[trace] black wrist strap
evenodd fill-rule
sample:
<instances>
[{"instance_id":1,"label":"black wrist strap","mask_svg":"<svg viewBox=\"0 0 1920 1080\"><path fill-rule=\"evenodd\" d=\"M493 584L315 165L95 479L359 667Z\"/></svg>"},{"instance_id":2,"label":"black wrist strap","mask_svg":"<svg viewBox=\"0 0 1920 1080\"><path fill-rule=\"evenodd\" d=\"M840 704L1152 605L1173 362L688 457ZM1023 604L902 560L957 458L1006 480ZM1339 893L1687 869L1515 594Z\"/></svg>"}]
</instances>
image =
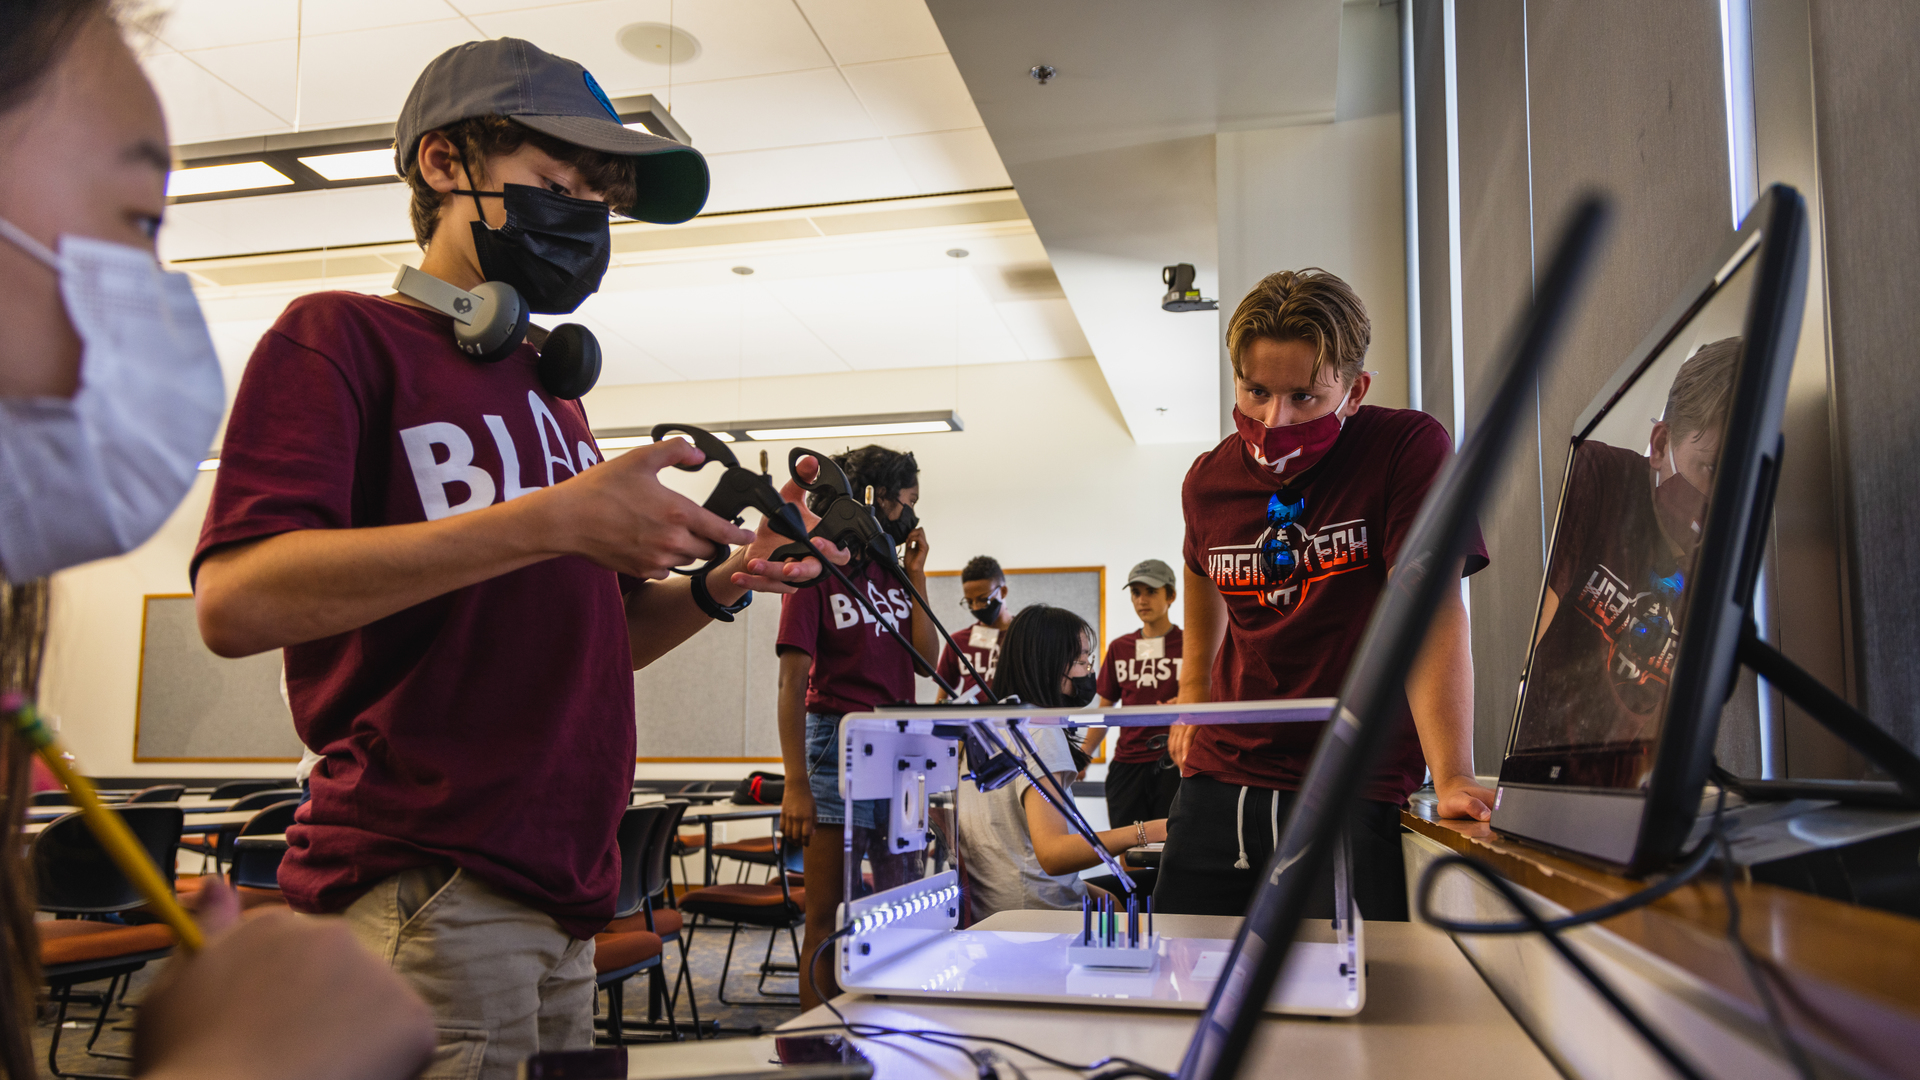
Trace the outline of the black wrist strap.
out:
<instances>
[{"instance_id":1,"label":"black wrist strap","mask_svg":"<svg viewBox=\"0 0 1920 1080\"><path fill-rule=\"evenodd\" d=\"M736 614L749 606L754 598L751 590L747 591L737 602L730 606L721 606L707 589L707 572L702 572L691 576L692 596L697 606L706 614L717 621L732 622Z\"/></svg>"}]
</instances>

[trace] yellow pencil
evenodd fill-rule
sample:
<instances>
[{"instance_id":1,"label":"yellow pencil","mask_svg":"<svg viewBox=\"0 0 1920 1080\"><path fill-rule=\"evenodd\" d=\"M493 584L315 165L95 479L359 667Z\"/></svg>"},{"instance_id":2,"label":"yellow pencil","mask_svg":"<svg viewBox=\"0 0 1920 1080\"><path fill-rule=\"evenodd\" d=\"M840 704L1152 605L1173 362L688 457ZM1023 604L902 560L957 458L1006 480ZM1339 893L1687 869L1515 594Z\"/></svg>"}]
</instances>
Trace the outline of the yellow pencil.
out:
<instances>
[{"instance_id":1,"label":"yellow pencil","mask_svg":"<svg viewBox=\"0 0 1920 1080\"><path fill-rule=\"evenodd\" d=\"M120 816L99 800L90 782L67 763L52 735L45 726L32 703L22 701L15 715L19 730L81 807L90 830L124 875L147 900L153 911L174 930L182 947L191 954L202 948L203 940L199 927L179 904L166 880Z\"/></svg>"}]
</instances>

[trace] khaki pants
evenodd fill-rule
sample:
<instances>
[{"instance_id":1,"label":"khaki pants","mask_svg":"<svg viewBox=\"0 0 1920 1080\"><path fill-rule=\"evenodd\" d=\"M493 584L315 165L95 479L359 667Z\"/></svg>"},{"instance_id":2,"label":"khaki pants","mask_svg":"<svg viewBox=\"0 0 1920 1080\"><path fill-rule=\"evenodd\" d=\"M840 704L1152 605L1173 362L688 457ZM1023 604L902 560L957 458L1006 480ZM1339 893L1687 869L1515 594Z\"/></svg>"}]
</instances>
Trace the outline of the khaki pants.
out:
<instances>
[{"instance_id":1,"label":"khaki pants","mask_svg":"<svg viewBox=\"0 0 1920 1080\"><path fill-rule=\"evenodd\" d=\"M497 891L467 873L443 867L426 867L402 872L379 883L343 913L356 938L391 964L427 1002L435 1017L439 1045L421 1080L513 1080L520 1063L534 1053L591 1048L595 981L593 942L573 939L549 916Z\"/></svg>"}]
</instances>

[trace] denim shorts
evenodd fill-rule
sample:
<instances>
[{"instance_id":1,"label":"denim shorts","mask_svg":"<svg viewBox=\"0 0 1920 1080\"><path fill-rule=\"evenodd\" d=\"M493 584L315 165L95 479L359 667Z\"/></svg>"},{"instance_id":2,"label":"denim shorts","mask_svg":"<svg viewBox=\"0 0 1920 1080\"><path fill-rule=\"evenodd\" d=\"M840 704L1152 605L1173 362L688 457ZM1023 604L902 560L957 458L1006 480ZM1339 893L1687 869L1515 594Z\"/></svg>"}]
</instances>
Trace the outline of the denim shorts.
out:
<instances>
[{"instance_id":1,"label":"denim shorts","mask_svg":"<svg viewBox=\"0 0 1920 1080\"><path fill-rule=\"evenodd\" d=\"M843 714L809 712L806 717L806 760L809 784L815 803L815 820L818 825L843 826L846 822L846 809L839 791L839 772L838 755L840 751L839 724ZM883 800L856 800L853 809L853 824L858 828L874 829L877 820L876 809Z\"/></svg>"}]
</instances>

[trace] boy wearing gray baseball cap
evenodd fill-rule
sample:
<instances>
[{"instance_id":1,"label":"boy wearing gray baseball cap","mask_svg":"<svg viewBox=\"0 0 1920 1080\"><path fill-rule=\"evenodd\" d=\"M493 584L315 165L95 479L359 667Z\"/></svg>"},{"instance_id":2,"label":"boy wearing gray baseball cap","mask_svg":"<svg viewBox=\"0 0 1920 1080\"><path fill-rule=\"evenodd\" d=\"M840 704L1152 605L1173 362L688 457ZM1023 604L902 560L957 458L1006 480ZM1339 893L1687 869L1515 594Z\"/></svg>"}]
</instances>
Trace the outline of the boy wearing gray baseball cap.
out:
<instances>
[{"instance_id":1,"label":"boy wearing gray baseball cap","mask_svg":"<svg viewBox=\"0 0 1920 1080\"><path fill-rule=\"evenodd\" d=\"M297 911L343 914L359 939L389 961L433 1007L440 1039L427 1077L509 1078L530 1054L591 1046L595 935L612 917L618 884L617 826L629 798L635 758L633 672L748 600L749 590L782 591L820 571L816 562L767 564L779 537L739 529L660 485L659 469L701 459L687 442L672 440L605 461L578 400L592 380L556 381L534 345L513 343L480 357L455 342L478 297L518 297L524 312L569 313L597 289L610 260L609 210L664 224L693 217L706 199L707 165L692 147L627 129L585 69L513 38L459 45L433 61L419 78L396 125L396 166L411 188L411 225L426 254L420 268L445 306L402 295L326 292L295 299L258 343L237 393L193 570L203 638L225 657L283 648L290 708L301 740L319 756L279 874L284 896ZM708 558L718 545L741 545L713 575L669 578L668 569Z\"/></svg>"}]
</instances>

